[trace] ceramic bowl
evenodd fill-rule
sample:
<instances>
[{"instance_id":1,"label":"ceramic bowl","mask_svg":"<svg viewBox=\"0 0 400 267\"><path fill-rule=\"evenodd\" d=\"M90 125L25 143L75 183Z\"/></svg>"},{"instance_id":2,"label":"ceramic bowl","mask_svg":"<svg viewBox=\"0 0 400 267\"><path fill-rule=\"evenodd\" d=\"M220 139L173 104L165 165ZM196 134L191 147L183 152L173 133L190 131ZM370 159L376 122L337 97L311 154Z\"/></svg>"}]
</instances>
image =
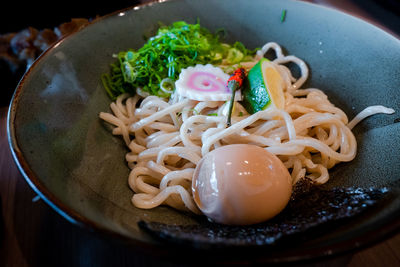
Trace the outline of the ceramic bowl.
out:
<instances>
[{"instance_id":1,"label":"ceramic bowl","mask_svg":"<svg viewBox=\"0 0 400 267\"><path fill-rule=\"evenodd\" d=\"M389 186L400 179L400 125L399 121L400 101L400 41L387 33L359 19L334 10L303 2L274 0L266 1L219 0L187 1L171 0L131 8L97 19L84 28L55 44L36 61L21 80L13 97L9 112L8 125L9 142L16 162L27 182L46 202L69 221L116 238L121 238L136 246L144 246L167 252L169 248L140 230L137 223L141 220L154 221L170 224L191 224L196 222L191 216L163 206L152 210L136 209L131 203L132 192L127 183L129 170L125 162L126 149L121 139L111 135L110 131L98 117L99 112L109 110L110 100L101 84L100 75L109 71L109 65L114 61L113 54L131 48L138 48L144 44L143 35L154 32L159 22L168 24L181 19L193 24L199 18L201 25L213 31L222 28L226 29L228 42L239 40L252 49L270 41L280 43L287 54L292 54L304 59L310 68L311 76L306 86L323 89L334 104L344 110L350 119L367 106L379 104L394 108L397 112L393 115L377 115L365 120L354 129L358 144L358 157L351 162L340 164L333 169L328 187L339 186ZM300 246L287 245L257 256L275 262L314 258L323 255L334 255L370 245L388 236L399 228L400 197L397 192L394 199L372 214L350 221L337 229L329 229L318 237L307 240ZM286 10L286 18L281 21L282 10ZM231 249L227 243L226 252Z\"/></svg>"}]
</instances>

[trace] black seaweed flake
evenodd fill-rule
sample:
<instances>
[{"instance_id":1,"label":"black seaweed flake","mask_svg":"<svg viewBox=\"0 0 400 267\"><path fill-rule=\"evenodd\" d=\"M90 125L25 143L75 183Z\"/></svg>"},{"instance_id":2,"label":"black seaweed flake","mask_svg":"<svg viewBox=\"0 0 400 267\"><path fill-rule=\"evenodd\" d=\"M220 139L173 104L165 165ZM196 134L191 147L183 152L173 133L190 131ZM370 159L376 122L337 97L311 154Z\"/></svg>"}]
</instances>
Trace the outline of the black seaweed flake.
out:
<instances>
[{"instance_id":1,"label":"black seaweed flake","mask_svg":"<svg viewBox=\"0 0 400 267\"><path fill-rule=\"evenodd\" d=\"M217 224L208 221L203 217L199 220L199 224L191 225L171 225L155 222L139 222L139 226L154 237L161 240L183 245L188 244L198 247L220 247L228 245L239 246L249 246L272 245L279 243L278 241L300 235L330 223L337 222L357 215L368 208L374 205L385 196L389 192L387 188L378 189L374 188L336 188L329 190L325 189L321 189L316 186L312 186L306 183L302 183L295 188L292 198L287 207L278 216L264 223L248 226L233 226Z\"/></svg>"}]
</instances>

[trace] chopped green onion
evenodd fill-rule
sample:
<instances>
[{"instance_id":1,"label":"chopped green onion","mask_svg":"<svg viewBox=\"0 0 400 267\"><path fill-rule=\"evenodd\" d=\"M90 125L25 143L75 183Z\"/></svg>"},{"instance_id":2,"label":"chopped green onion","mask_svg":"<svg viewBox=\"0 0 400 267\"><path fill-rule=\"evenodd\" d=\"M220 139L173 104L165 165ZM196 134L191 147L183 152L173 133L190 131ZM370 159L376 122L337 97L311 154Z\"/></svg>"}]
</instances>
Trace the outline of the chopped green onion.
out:
<instances>
[{"instance_id":1,"label":"chopped green onion","mask_svg":"<svg viewBox=\"0 0 400 267\"><path fill-rule=\"evenodd\" d=\"M160 83L160 89L166 93L169 94L171 94L175 88L175 84L174 81L169 78L164 78Z\"/></svg>"},{"instance_id":2,"label":"chopped green onion","mask_svg":"<svg viewBox=\"0 0 400 267\"><path fill-rule=\"evenodd\" d=\"M242 52L239 50L235 48L230 48L228 52L227 61L228 64L233 64L238 63L242 60L244 56Z\"/></svg>"},{"instance_id":3,"label":"chopped green onion","mask_svg":"<svg viewBox=\"0 0 400 267\"><path fill-rule=\"evenodd\" d=\"M286 17L287 10L285 8L283 11L282 9L281 18L281 22L284 22Z\"/></svg>"},{"instance_id":4,"label":"chopped green onion","mask_svg":"<svg viewBox=\"0 0 400 267\"><path fill-rule=\"evenodd\" d=\"M198 115L200 114L199 111L197 111L194 107L193 109L189 110L193 112L193 114Z\"/></svg>"},{"instance_id":5,"label":"chopped green onion","mask_svg":"<svg viewBox=\"0 0 400 267\"><path fill-rule=\"evenodd\" d=\"M156 35L148 39L146 43L140 49L136 50L131 49L127 51L122 51L118 53L118 61L112 64L110 73L102 76L102 81L107 92L113 100L119 95L126 92L134 93L136 88L140 87L144 91L157 96L169 96L173 91L162 87L162 79L169 77L173 83L177 80L182 69L199 64L219 64L223 62L226 64L234 64L248 60L249 56L255 55L255 50L248 50L242 43L238 42L232 45L222 43L220 40L223 31L219 30L215 35L205 28L201 27L199 23L193 24L189 24L183 21L178 21L169 26L161 25Z\"/></svg>"}]
</instances>

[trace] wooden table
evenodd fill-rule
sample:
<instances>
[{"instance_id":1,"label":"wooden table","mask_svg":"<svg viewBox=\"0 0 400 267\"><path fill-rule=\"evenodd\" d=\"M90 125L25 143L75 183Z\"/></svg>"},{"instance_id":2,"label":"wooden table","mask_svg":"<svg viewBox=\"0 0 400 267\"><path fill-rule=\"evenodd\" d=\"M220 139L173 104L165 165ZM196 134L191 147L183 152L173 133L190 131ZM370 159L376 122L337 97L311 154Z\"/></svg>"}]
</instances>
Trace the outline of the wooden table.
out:
<instances>
[{"instance_id":1,"label":"wooden table","mask_svg":"<svg viewBox=\"0 0 400 267\"><path fill-rule=\"evenodd\" d=\"M19 172L11 155L6 134L6 121L7 107L0 107L0 206L1 210L0 227L0 266L120 266L186 266L182 264L166 262L161 259L146 256L113 240L109 240L104 237L80 228L68 222L38 198L34 192L29 186ZM400 266L400 233L386 241L352 255L348 255L322 263L317 263L310 266L348 266L353 267L360 266L364 267L375 266ZM372 19L356 7L351 5L351 1L336 1L321 0L317 1L308 1L331 6L335 6L370 20Z\"/></svg>"}]
</instances>

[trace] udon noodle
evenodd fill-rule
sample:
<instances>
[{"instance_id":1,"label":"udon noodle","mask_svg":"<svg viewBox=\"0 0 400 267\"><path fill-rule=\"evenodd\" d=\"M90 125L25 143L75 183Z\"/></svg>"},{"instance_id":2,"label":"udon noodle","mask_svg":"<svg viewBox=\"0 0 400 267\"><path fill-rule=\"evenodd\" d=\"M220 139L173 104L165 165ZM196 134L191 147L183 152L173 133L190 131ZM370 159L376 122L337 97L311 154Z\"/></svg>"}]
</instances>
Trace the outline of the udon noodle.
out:
<instances>
[{"instance_id":1,"label":"udon noodle","mask_svg":"<svg viewBox=\"0 0 400 267\"><path fill-rule=\"evenodd\" d=\"M191 181L196 166L203 156L215 148L229 144L241 143L258 145L279 157L290 172L293 184L306 177L321 185L329 180L329 169L338 163L351 161L356 156L357 144L351 128L366 116L378 113L392 113L393 110L380 106L369 107L358 115L350 122L344 112L333 105L322 91L316 88L300 89L310 74L307 65L300 59L291 55L285 56L277 43L267 43L256 55L253 61L240 64L248 70L271 49L275 51L276 57L272 62L285 80L284 94L285 98L285 107L281 110L272 108L249 115L239 102L235 102L231 126L226 128L227 102L200 102L182 98L173 94L169 100L155 96L147 95L138 88L136 95L132 97L127 94L120 95L110 106L113 113L100 113L100 118L116 127L112 130L114 135L121 135L129 150L125 157L131 171L128 180L130 188L134 191L132 202L136 207L148 209L162 205L168 205L180 210L189 210L195 213L200 213L192 198ZM302 75L296 79L284 64L294 62L300 69Z\"/></svg>"}]
</instances>

